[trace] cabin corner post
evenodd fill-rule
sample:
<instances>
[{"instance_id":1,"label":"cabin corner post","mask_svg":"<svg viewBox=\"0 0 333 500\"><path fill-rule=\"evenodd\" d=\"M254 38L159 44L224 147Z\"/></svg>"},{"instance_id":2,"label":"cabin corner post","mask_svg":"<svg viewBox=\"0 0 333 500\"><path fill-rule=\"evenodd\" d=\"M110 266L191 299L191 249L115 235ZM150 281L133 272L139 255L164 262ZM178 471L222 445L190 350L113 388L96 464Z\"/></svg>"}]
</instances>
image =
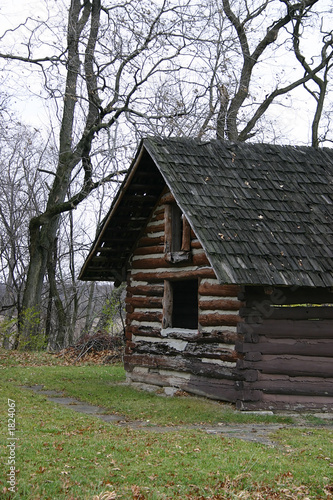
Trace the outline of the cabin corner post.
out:
<instances>
[{"instance_id":1,"label":"cabin corner post","mask_svg":"<svg viewBox=\"0 0 333 500\"><path fill-rule=\"evenodd\" d=\"M240 410L258 409L263 396L262 392L258 387L257 383L260 370L257 362L261 361L262 355L257 345L259 341L259 336L255 333L256 325L262 324L265 313L266 304L261 301L259 309L255 299L248 287L242 287L238 297L242 300L243 306L239 312L241 320L237 325L237 332L240 338L235 347L238 354L238 358L235 372L237 377L236 386L237 391L236 408Z\"/></svg>"},{"instance_id":2,"label":"cabin corner post","mask_svg":"<svg viewBox=\"0 0 333 500\"><path fill-rule=\"evenodd\" d=\"M173 290L171 282L168 280L164 280L164 293L162 302L163 308L162 329L165 329L172 326L173 301Z\"/></svg>"}]
</instances>

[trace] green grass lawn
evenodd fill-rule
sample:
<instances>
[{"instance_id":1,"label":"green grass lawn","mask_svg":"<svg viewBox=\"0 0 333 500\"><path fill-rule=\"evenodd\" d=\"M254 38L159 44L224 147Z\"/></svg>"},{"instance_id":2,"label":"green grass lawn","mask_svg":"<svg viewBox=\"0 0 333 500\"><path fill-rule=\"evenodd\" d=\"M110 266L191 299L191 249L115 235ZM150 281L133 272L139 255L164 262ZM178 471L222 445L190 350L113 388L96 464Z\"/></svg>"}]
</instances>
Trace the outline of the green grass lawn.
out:
<instances>
[{"instance_id":1,"label":"green grass lawn","mask_svg":"<svg viewBox=\"0 0 333 500\"><path fill-rule=\"evenodd\" d=\"M22 388L23 385L44 384L46 388L63 390L67 394L106 408L108 412L121 414L132 420L148 420L153 423L170 426L182 424L227 422L266 421L278 421L275 416L255 417L234 412L231 406L193 397L181 397L167 398L138 391L123 385L124 373L121 366L86 365L63 366L57 358L44 354L17 354L0 350L0 370L1 382L0 397L1 444L0 495L5 499L113 500L212 499L333 499L332 475L333 471L333 432L327 428L280 429L274 437L280 446L272 447L192 430L173 431L158 433L104 423L95 417L82 415L49 401L43 396ZM13 450L15 462L15 494L8 490L10 448L7 444L14 442L10 437L8 424L10 416L15 416L15 446ZM15 401L15 415L8 415L8 399Z\"/></svg>"}]
</instances>

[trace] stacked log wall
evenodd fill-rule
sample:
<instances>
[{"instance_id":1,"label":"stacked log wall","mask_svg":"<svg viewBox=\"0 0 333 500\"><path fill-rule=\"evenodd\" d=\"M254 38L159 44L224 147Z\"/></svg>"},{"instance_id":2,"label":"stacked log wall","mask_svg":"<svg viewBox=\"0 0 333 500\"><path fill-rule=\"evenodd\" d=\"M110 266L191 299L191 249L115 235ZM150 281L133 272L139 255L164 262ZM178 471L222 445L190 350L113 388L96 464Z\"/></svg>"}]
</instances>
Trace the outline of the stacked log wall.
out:
<instances>
[{"instance_id":1,"label":"stacked log wall","mask_svg":"<svg viewBox=\"0 0 333 500\"><path fill-rule=\"evenodd\" d=\"M242 335L237 333L237 324L240 319L239 310L243 304L238 300L239 287L234 285L220 285L200 243L192 230L190 241L191 259L187 262L175 264L165 258L165 229L164 222L165 204L160 204L155 210L133 253L131 265L129 270L126 303L126 331L127 343L125 357L125 367L129 381L163 387L167 393L180 390L228 401L235 401L236 392L234 371L237 359L243 356L235 351L236 342L241 341ZM164 285L166 280L192 279L198 279L198 330L192 330L172 328L162 328Z\"/></svg>"},{"instance_id":2,"label":"stacked log wall","mask_svg":"<svg viewBox=\"0 0 333 500\"><path fill-rule=\"evenodd\" d=\"M333 407L333 293L328 289L299 288L289 289L280 287L274 290L252 287L247 287L243 298L247 306L239 311L244 321L238 324L238 333L244 336L244 342L237 343L236 350L244 357L237 362L238 379L237 386L238 390L237 405L238 409L253 410L261 409L274 410L284 409L295 410L321 410L332 411Z\"/></svg>"}]
</instances>

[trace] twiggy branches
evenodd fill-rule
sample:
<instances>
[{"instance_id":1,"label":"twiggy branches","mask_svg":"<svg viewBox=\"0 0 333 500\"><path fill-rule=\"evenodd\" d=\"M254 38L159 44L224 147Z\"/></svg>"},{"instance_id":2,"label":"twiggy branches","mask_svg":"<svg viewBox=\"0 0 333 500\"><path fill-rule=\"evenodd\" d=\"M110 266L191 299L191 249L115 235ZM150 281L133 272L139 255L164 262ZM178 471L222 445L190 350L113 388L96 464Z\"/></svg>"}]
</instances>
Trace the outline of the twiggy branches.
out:
<instances>
[{"instance_id":1,"label":"twiggy branches","mask_svg":"<svg viewBox=\"0 0 333 500\"><path fill-rule=\"evenodd\" d=\"M231 140L245 141L253 135L252 131L259 119L264 113L276 97L291 90L305 82L300 79L284 89L277 89L269 95L265 99L241 131L238 130L239 112L249 94L249 89L251 82L253 70L268 47L277 40L280 30L296 18L301 22L302 18L318 0L304 0L295 4L291 4L286 0L287 8L287 13L273 21L265 34L256 45L252 52L250 49L247 31L247 24L262 14L270 2L266 2L259 8L254 9L252 13L248 11L246 17L242 21L231 8L229 0L222 0L224 11L235 30L237 34L243 60L238 87L230 103L227 113L226 122L227 126L226 131L227 137Z\"/></svg>"}]
</instances>

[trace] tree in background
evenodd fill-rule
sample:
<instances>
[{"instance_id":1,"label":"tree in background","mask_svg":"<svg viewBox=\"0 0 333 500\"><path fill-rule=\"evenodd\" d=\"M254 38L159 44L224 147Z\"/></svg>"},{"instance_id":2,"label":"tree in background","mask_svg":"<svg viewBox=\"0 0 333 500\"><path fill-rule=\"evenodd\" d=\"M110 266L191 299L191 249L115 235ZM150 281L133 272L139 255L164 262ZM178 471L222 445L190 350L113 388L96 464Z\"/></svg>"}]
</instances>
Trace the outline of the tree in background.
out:
<instances>
[{"instance_id":1,"label":"tree in background","mask_svg":"<svg viewBox=\"0 0 333 500\"><path fill-rule=\"evenodd\" d=\"M302 88L306 88L316 100L317 104L313 112L314 118L312 123L317 124L317 130L312 126L312 145L319 146L318 129L320 118L328 91L328 77L332 69L333 46L332 39L332 8L329 2L314 0L288 1L290 0L240 1L221 0L221 4L212 13L213 24L212 29L215 33L215 51L211 58L211 83L209 91L209 103L198 136L203 137L208 127L216 128L218 138L234 141L245 141L254 137L271 142L278 133L278 114L287 113L287 107L292 108L292 98L298 95L301 101L307 93L301 93ZM318 92L311 91L314 82L319 88ZM283 111L275 111L275 117L272 113L278 106L283 107ZM299 48L304 45L307 59ZM267 126L269 116L274 123ZM283 140L287 141L287 133Z\"/></svg>"},{"instance_id":2,"label":"tree in background","mask_svg":"<svg viewBox=\"0 0 333 500\"><path fill-rule=\"evenodd\" d=\"M312 54L305 42L304 32L307 30L313 30L312 20L307 19L307 8L305 4L301 9L299 14L295 19L293 24L292 39L293 50L296 58L304 72L304 79L303 86L310 95L314 98L315 106L311 128L311 145L317 149L321 142L333 140L329 138L328 131L330 123L330 119L326 117L326 125L321 138L319 134L320 122L323 114L326 97L329 89L329 77L331 76L333 65L333 33L331 19L327 21L321 16L317 21L317 28L318 44L316 54ZM320 68L318 72L317 68Z\"/></svg>"},{"instance_id":3,"label":"tree in background","mask_svg":"<svg viewBox=\"0 0 333 500\"><path fill-rule=\"evenodd\" d=\"M9 321L22 311L22 301L26 276L26 270L29 260L28 249L28 228L29 220L36 215L46 196L45 187L41 184L38 172L38 166L47 162L45 149L42 149L38 131L31 129L15 120L7 109L3 112L0 129L1 180L0 185L0 268L2 288L0 309ZM10 119L4 121L4 114Z\"/></svg>"},{"instance_id":4,"label":"tree in background","mask_svg":"<svg viewBox=\"0 0 333 500\"><path fill-rule=\"evenodd\" d=\"M218 138L244 141L256 136L264 137L264 121L273 104L303 86L313 94L323 112L332 55L332 43L327 32L323 38L323 49L318 60L314 58L307 63L300 50L303 32L313 20L320 18L319 0L281 1L272 0L208 1L203 7L190 0L129 1L122 3L99 0L72 0L67 2L44 2L40 17L29 16L14 29L4 30L1 36L3 71L10 85L10 75L22 71L23 80L34 94L40 93L48 104L53 153L38 170L38 181L44 188L44 198L29 221L29 252L26 278L22 301L20 341L22 348L30 348L39 329L39 318L46 277L49 284L47 332L51 327L51 318L55 310L58 345L71 338L73 329L68 322L68 310L64 304L68 282L76 291L74 230L79 219L80 204L87 208L89 195L120 179L139 138L146 133L169 135L189 135L209 138L218 134ZM303 72L285 75L284 61L293 51ZM65 287L59 288L65 268L67 278ZM74 320L78 308L74 299L71 311ZM309 84L314 82L321 89L318 95ZM69 236L67 249L62 250L65 234ZM269 76L265 71L272 64L276 71ZM104 208L102 201L99 212L102 218ZM272 139L271 131L267 130L265 137Z\"/></svg>"}]
</instances>

